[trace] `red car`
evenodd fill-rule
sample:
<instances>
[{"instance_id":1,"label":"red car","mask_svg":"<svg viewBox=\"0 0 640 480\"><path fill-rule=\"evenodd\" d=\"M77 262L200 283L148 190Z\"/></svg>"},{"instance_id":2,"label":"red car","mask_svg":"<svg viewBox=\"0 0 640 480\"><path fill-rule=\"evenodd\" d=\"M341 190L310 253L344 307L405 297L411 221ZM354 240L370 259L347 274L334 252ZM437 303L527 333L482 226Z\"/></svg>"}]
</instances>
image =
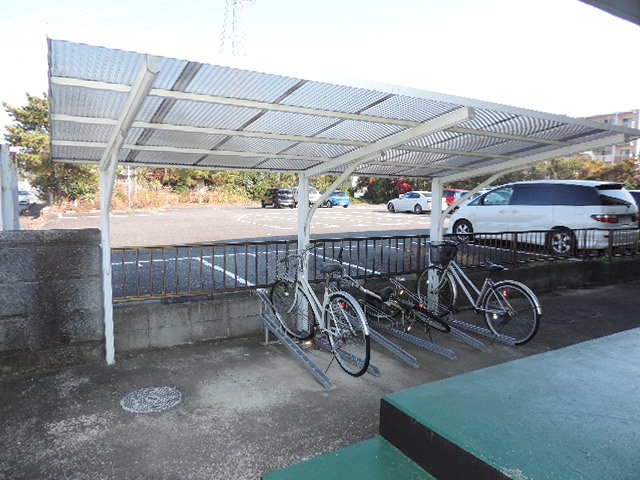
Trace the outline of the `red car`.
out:
<instances>
[{"instance_id":1,"label":"red car","mask_svg":"<svg viewBox=\"0 0 640 480\"><path fill-rule=\"evenodd\" d=\"M449 205L458 199L470 190L458 189L443 189L443 197L446 201L448 205Z\"/></svg>"}]
</instances>

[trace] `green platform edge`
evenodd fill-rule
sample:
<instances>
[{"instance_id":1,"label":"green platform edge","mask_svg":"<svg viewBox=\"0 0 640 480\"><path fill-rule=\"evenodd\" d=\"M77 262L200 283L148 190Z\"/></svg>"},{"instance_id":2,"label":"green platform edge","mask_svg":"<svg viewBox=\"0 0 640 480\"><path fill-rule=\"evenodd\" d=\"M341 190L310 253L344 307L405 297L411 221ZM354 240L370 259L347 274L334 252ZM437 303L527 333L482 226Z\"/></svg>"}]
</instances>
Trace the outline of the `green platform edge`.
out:
<instances>
[{"instance_id":1,"label":"green platform edge","mask_svg":"<svg viewBox=\"0 0 640 480\"><path fill-rule=\"evenodd\" d=\"M574 479L615 480L640 478L640 329L633 329L613 335L438 381L386 395L385 400L431 430L446 438L511 478L518 479Z\"/></svg>"},{"instance_id":2,"label":"green platform edge","mask_svg":"<svg viewBox=\"0 0 640 480\"><path fill-rule=\"evenodd\" d=\"M263 476L262 480L282 480L297 479L312 480L343 479L355 480L359 479L376 480L436 480L397 449L381 437L377 436L373 438L318 457L271 472Z\"/></svg>"}]
</instances>

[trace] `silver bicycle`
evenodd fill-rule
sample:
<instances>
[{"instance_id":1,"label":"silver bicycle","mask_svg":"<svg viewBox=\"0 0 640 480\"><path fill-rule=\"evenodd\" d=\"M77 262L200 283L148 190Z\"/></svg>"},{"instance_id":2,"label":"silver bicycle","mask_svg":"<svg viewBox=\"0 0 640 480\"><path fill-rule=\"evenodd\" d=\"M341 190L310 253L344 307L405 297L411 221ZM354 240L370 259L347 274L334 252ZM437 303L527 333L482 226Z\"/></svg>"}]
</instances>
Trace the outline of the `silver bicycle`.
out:
<instances>
[{"instance_id":1,"label":"silver bicycle","mask_svg":"<svg viewBox=\"0 0 640 480\"><path fill-rule=\"evenodd\" d=\"M507 337L516 345L525 344L535 336L540 325L541 307L537 297L525 284L511 280L493 281L490 277L492 273L505 270L504 266L486 262L489 273L482 286L479 290L455 261L459 244L450 240L442 242L432 242L430 246L430 266L422 272L418 279L417 290L418 296L430 309L442 316L464 310L456 307L459 288L464 293L470 304L469 310L477 314L482 314L489 329L494 334Z\"/></svg>"},{"instance_id":2,"label":"silver bicycle","mask_svg":"<svg viewBox=\"0 0 640 480\"><path fill-rule=\"evenodd\" d=\"M308 281L306 274L309 252L324 245L320 243L308 245L298 253L287 252L284 259L280 261L284 267L278 271L277 281L271 289L270 296L276 318L284 330L291 336L300 340L309 340L315 336L317 342L327 343L339 365L351 376L360 376L368 369L370 358L370 331L363 310L355 299L347 292L341 290L339 282L343 269L341 263L333 262L324 265L320 270L324 277L324 290L322 302L316 295Z\"/></svg>"}]
</instances>

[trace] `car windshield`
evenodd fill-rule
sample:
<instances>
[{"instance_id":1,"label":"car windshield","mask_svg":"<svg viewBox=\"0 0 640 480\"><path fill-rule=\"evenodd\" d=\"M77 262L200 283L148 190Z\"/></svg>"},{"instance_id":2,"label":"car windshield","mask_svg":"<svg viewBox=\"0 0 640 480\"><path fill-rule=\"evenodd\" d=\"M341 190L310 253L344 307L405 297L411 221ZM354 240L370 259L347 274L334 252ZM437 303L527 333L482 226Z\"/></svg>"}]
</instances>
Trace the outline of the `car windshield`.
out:
<instances>
[{"instance_id":1,"label":"car windshield","mask_svg":"<svg viewBox=\"0 0 640 480\"><path fill-rule=\"evenodd\" d=\"M334 192L334 194L333 195L337 197L347 197L347 194L344 192Z\"/></svg>"}]
</instances>

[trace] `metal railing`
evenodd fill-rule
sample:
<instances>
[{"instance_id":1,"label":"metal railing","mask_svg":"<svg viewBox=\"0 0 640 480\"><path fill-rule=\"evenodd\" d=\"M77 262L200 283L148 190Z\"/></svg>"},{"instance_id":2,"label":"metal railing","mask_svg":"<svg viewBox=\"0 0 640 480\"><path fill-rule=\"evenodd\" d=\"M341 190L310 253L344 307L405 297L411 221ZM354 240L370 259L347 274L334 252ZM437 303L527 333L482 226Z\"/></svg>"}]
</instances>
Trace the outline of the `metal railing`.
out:
<instances>
[{"instance_id":1,"label":"metal railing","mask_svg":"<svg viewBox=\"0 0 640 480\"><path fill-rule=\"evenodd\" d=\"M286 251L297 249L297 241L273 240L269 241L112 248L112 275L113 297L115 302L200 295L265 288L274 283ZM337 257L340 248L344 247L344 263L353 278L364 278L374 275L390 275L412 273L425 267L427 258L424 253L429 236L411 236L371 237L340 239L325 239L312 241L324 244L324 248L315 249L309 260L308 275L311 282L321 280L320 268L325 263Z\"/></svg>"},{"instance_id":2,"label":"metal railing","mask_svg":"<svg viewBox=\"0 0 640 480\"><path fill-rule=\"evenodd\" d=\"M114 302L190 296L265 288L274 283L286 251L297 249L297 241L273 240L272 241L220 243L141 247L112 248L112 281ZM572 247L561 254L549 251L549 231L487 234L475 233L462 238L456 261L465 268L481 266L487 261L504 264L511 268L536 262L550 262L562 259L588 260L597 257L613 257L640 254L640 245L637 229L609 231L608 245L593 247L598 230L576 230L572 232L574 240ZM343 247L343 262L349 275L354 278L381 277L416 273L427 267L429 235L409 235L328 239L314 240L325 245L315 250L309 260L308 273L311 282L321 280L320 269L324 263L336 258Z\"/></svg>"}]
</instances>

